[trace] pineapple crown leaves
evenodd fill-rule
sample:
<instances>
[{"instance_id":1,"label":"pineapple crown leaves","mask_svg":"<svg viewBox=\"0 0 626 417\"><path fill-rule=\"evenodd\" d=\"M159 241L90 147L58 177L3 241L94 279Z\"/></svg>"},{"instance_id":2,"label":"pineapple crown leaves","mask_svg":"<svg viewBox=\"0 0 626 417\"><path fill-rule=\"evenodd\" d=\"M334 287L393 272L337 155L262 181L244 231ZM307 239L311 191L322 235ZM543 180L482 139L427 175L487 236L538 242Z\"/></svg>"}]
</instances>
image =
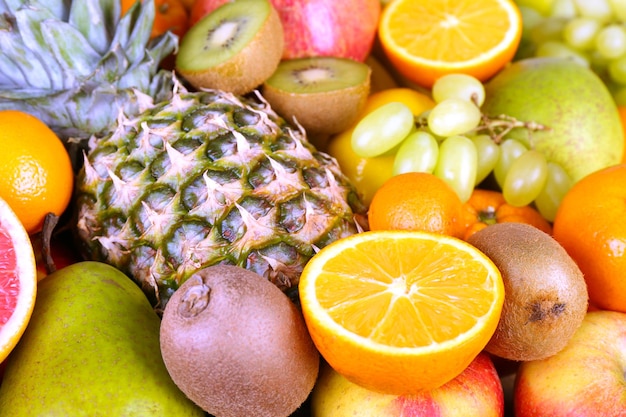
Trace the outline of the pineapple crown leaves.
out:
<instances>
[{"instance_id":1,"label":"pineapple crown leaves","mask_svg":"<svg viewBox=\"0 0 626 417\"><path fill-rule=\"evenodd\" d=\"M150 36L155 14L154 2L150 0L135 3L125 15L121 17L121 3L117 0L46 0L0 0L0 47L3 52L0 56L0 109L17 109L35 115L47 124L67 143L72 139L81 142L94 135L105 135L113 125L120 109L131 116L145 110L146 98L159 102L171 97L171 71L159 70L159 63L177 48L178 42L177 36L169 32L151 41Z\"/></svg>"}]
</instances>

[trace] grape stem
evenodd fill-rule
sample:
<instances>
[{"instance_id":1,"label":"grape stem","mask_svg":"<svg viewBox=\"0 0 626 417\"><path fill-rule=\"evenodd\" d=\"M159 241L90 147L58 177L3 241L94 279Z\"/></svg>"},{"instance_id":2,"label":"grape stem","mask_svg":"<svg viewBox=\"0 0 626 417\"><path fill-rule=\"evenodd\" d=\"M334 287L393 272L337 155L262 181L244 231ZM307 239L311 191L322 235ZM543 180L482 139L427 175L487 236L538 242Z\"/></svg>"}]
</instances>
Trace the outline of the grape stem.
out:
<instances>
[{"instance_id":1,"label":"grape stem","mask_svg":"<svg viewBox=\"0 0 626 417\"><path fill-rule=\"evenodd\" d=\"M548 131L550 128L542 124L532 121L527 122L518 120L516 118L506 115L500 115L495 117L482 114L480 124L474 129L467 133L487 133L496 144L500 144L505 136L512 130L516 128L526 129L529 135L528 141L532 149L532 132L539 131Z\"/></svg>"},{"instance_id":2,"label":"grape stem","mask_svg":"<svg viewBox=\"0 0 626 417\"><path fill-rule=\"evenodd\" d=\"M500 144L504 139L507 134L516 128L520 128L525 129L528 133L528 142L531 148L533 148L532 139L532 133L538 131L548 131L552 129L545 125L532 121L527 122L518 120L514 117L502 114L497 116L489 116L483 113L479 125L475 128L467 132L466 135L479 134L487 134L496 144ZM416 118L416 126L418 129L423 128L428 128L428 123L426 117L421 116Z\"/></svg>"}]
</instances>

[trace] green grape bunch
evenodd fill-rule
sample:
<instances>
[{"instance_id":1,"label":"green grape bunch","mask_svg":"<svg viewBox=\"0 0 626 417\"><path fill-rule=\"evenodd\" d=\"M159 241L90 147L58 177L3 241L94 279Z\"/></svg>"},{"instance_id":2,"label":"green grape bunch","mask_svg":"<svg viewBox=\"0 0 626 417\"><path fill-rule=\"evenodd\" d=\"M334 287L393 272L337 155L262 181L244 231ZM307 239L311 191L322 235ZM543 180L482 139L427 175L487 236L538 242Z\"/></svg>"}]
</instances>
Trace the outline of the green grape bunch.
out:
<instances>
[{"instance_id":1,"label":"green grape bunch","mask_svg":"<svg viewBox=\"0 0 626 417\"><path fill-rule=\"evenodd\" d=\"M515 60L532 57L558 57L569 58L580 64L593 70L606 84L618 104L626 104L626 0L554 0L548 11L539 11L523 4L519 6L522 16L523 26L522 39Z\"/></svg>"},{"instance_id":2,"label":"green grape bunch","mask_svg":"<svg viewBox=\"0 0 626 417\"><path fill-rule=\"evenodd\" d=\"M391 102L373 111L358 122L352 134L352 147L355 153L363 157L373 157L390 154L394 156L393 175L409 172L428 172L444 180L464 202L469 199L474 189L491 177L493 185L501 190L507 203L516 206L534 205L547 220L553 220L561 200L573 183L561 166L547 159L545 155L532 147L532 139L528 145L506 135L514 128L526 128L532 137L532 132L548 128L532 121L519 121L505 115L486 115L480 110L485 98L485 87L478 79L465 74L450 74L437 79L431 91L435 106L416 118L405 104L398 102Z\"/></svg>"}]
</instances>

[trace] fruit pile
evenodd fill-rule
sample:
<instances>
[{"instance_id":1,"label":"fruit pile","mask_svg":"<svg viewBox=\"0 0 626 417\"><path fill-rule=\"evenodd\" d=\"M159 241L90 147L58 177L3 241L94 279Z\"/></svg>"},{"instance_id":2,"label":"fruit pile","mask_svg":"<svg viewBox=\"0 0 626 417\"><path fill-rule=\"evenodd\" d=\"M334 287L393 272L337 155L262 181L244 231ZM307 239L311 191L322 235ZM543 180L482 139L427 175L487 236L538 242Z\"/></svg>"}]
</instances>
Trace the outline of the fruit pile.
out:
<instances>
[{"instance_id":1,"label":"fruit pile","mask_svg":"<svg viewBox=\"0 0 626 417\"><path fill-rule=\"evenodd\" d=\"M32 0L0 3L0 146L0 294L0 416L202 416L229 417L453 416L457 417L626 416L626 104L626 4L617 0L344 0Z\"/></svg>"}]
</instances>

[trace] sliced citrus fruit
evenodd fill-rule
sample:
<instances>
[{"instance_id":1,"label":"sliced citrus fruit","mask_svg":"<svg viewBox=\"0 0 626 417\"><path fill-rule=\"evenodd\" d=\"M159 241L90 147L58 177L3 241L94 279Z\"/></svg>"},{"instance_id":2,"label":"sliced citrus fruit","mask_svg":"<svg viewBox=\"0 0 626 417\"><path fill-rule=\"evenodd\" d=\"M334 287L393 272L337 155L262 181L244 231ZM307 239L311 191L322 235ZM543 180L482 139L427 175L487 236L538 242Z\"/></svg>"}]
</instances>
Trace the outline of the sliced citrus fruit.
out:
<instances>
[{"instance_id":1,"label":"sliced citrus fruit","mask_svg":"<svg viewBox=\"0 0 626 417\"><path fill-rule=\"evenodd\" d=\"M29 236L24 227L8 204L0 198L0 362L6 358L18 342L30 319L34 307L37 287L37 273L34 252Z\"/></svg>"},{"instance_id":2,"label":"sliced citrus fruit","mask_svg":"<svg viewBox=\"0 0 626 417\"><path fill-rule=\"evenodd\" d=\"M379 35L382 47L390 62L402 76L424 87L430 88L436 79L445 74L454 73L465 73L474 76L482 81L488 79L513 59L521 38L522 26L521 14L513 0L396 0L383 9L379 23Z\"/></svg>"},{"instance_id":3,"label":"sliced citrus fruit","mask_svg":"<svg viewBox=\"0 0 626 417\"><path fill-rule=\"evenodd\" d=\"M486 255L460 239L436 233L417 231L367 231L338 240L320 250L305 266L299 284L300 299L303 313L312 338L321 354L334 369L352 382L371 390L389 394L406 395L436 388L458 376L484 348L497 327L504 299L504 290L500 272Z\"/></svg>"}]
</instances>

